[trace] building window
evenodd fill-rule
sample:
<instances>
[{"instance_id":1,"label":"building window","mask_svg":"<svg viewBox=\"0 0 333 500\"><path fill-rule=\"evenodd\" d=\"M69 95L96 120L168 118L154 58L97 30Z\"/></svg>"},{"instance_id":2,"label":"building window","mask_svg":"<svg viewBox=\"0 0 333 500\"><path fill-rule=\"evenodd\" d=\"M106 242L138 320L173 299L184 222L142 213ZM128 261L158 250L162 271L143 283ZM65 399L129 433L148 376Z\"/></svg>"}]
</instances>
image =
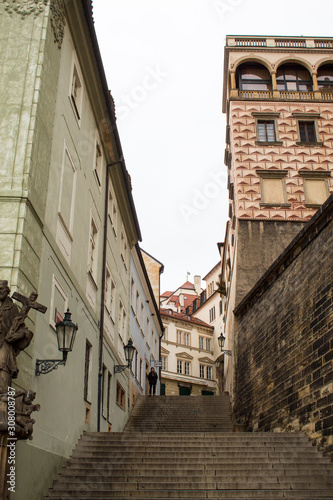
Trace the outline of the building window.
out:
<instances>
[{"instance_id":1,"label":"building window","mask_svg":"<svg viewBox=\"0 0 333 500\"><path fill-rule=\"evenodd\" d=\"M167 370L167 357L165 356L161 356L161 360L162 366L161 365L162 370Z\"/></svg>"},{"instance_id":2,"label":"building window","mask_svg":"<svg viewBox=\"0 0 333 500\"><path fill-rule=\"evenodd\" d=\"M128 248L124 230L122 228L121 235L121 257L125 268L127 271L127 250Z\"/></svg>"},{"instance_id":3,"label":"building window","mask_svg":"<svg viewBox=\"0 0 333 500\"><path fill-rule=\"evenodd\" d=\"M190 333L184 332L184 343L186 346L190 346Z\"/></svg>"},{"instance_id":4,"label":"building window","mask_svg":"<svg viewBox=\"0 0 333 500\"><path fill-rule=\"evenodd\" d=\"M182 374L183 372L183 361L181 360L177 360L177 372L178 374Z\"/></svg>"},{"instance_id":5,"label":"building window","mask_svg":"<svg viewBox=\"0 0 333 500\"><path fill-rule=\"evenodd\" d=\"M204 349L204 337L199 337L199 349Z\"/></svg>"},{"instance_id":6,"label":"building window","mask_svg":"<svg viewBox=\"0 0 333 500\"><path fill-rule=\"evenodd\" d=\"M209 314L210 322L212 322L216 319L216 315L215 306L209 310Z\"/></svg>"},{"instance_id":7,"label":"building window","mask_svg":"<svg viewBox=\"0 0 333 500\"><path fill-rule=\"evenodd\" d=\"M103 363L102 374L102 390L101 397L102 405L101 403L102 409L102 415L105 419L106 417L106 411L105 413L106 407L106 400L107 390L106 386L107 376L107 369L105 365Z\"/></svg>"},{"instance_id":8,"label":"building window","mask_svg":"<svg viewBox=\"0 0 333 500\"><path fill-rule=\"evenodd\" d=\"M185 375L190 375L190 362L185 362L184 365L185 371Z\"/></svg>"},{"instance_id":9,"label":"building window","mask_svg":"<svg viewBox=\"0 0 333 500\"><path fill-rule=\"evenodd\" d=\"M258 141L261 142L276 142L275 125L274 121L272 120L258 120L257 124L258 128Z\"/></svg>"},{"instance_id":10,"label":"building window","mask_svg":"<svg viewBox=\"0 0 333 500\"><path fill-rule=\"evenodd\" d=\"M95 141L95 148L94 169L94 173L99 187L101 186L102 182L102 178L103 160L102 149L100 140L98 136L97 137Z\"/></svg>"},{"instance_id":11,"label":"building window","mask_svg":"<svg viewBox=\"0 0 333 500\"><path fill-rule=\"evenodd\" d=\"M119 407L123 410L125 410L125 391L119 382L117 380L116 398L116 402Z\"/></svg>"},{"instance_id":12,"label":"building window","mask_svg":"<svg viewBox=\"0 0 333 500\"><path fill-rule=\"evenodd\" d=\"M318 69L317 77L318 85L319 88L322 89L322 92L332 93L333 91L333 65L331 64L325 64Z\"/></svg>"},{"instance_id":13,"label":"building window","mask_svg":"<svg viewBox=\"0 0 333 500\"><path fill-rule=\"evenodd\" d=\"M205 365L199 365L200 374L200 378L205 378Z\"/></svg>"},{"instance_id":14,"label":"building window","mask_svg":"<svg viewBox=\"0 0 333 500\"><path fill-rule=\"evenodd\" d=\"M62 166L60 184L60 196L59 200L58 213L69 235L72 237L73 229L76 183L76 176L77 172L73 160L65 143Z\"/></svg>"},{"instance_id":15,"label":"building window","mask_svg":"<svg viewBox=\"0 0 333 500\"><path fill-rule=\"evenodd\" d=\"M177 331L177 344L182 344L182 332L178 330Z\"/></svg>"},{"instance_id":16,"label":"building window","mask_svg":"<svg viewBox=\"0 0 333 500\"><path fill-rule=\"evenodd\" d=\"M107 421L110 422L110 412L111 394L111 382L112 376L110 372L108 372L107 389Z\"/></svg>"},{"instance_id":17,"label":"building window","mask_svg":"<svg viewBox=\"0 0 333 500\"><path fill-rule=\"evenodd\" d=\"M115 294L115 285L108 267L106 267L105 288L105 306L111 318L114 318L114 314Z\"/></svg>"},{"instance_id":18,"label":"building window","mask_svg":"<svg viewBox=\"0 0 333 500\"><path fill-rule=\"evenodd\" d=\"M108 210L108 214L111 224L112 228L116 237L117 234L117 208L116 203L111 184L111 180L109 180L109 189Z\"/></svg>"},{"instance_id":19,"label":"building window","mask_svg":"<svg viewBox=\"0 0 333 500\"><path fill-rule=\"evenodd\" d=\"M287 195L285 183L285 178L288 172L276 171L257 170L257 174L260 176L261 194L261 205L284 206L290 206L290 203L287 202Z\"/></svg>"},{"instance_id":20,"label":"building window","mask_svg":"<svg viewBox=\"0 0 333 500\"><path fill-rule=\"evenodd\" d=\"M264 91L271 90L271 77L269 71L263 65L255 63L252 64L246 63L239 66L236 77L238 84L238 88L241 90L251 90Z\"/></svg>"},{"instance_id":21,"label":"building window","mask_svg":"<svg viewBox=\"0 0 333 500\"><path fill-rule=\"evenodd\" d=\"M223 313L223 304L222 299L219 303L219 315L221 316Z\"/></svg>"},{"instance_id":22,"label":"building window","mask_svg":"<svg viewBox=\"0 0 333 500\"><path fill-rule=\"evenodd\" d=\"M308 70L304 67L300 65L296 64L284 64L278 68L277 73L277 89L282 91L305 92L312 91L312 79L310 74Z\"/></svg>"},{"instance_id":23,"label":"building window","mask_svg":"<svg viewBox=\"0 0 333 500\"><path fill-rule=\"evenodd\" d=\"M127 327L126 323L127 319L127 315L123 305L121 301L119 301L119 307L118 326L118 333L122 341L125 338L126 328Z\"/></svg>"},{"instance_id":24,"label":"building window","mask_svg":"<svg viewBox=\"0 0 333 500\"><path fill-rule=\"evenodd\" d=\"M95 280L97 273L97 263L98 241L98 228L92 216L91 219L90 229L89 244L89 248L88 267L88 271Z\"/></svg>"},{"instance_id":25,"label":"building window","mask_svg":"<svg viewBox=\"0 0 333 500\"><path fill-rule=\"evenodd\" d=\"M211 339L207 338L206 339L206 350L210 351L211 349Z\"/></svg>"},{"instance_id":26,"label":"building window","mask_svg":"<svg viewBox=\"0 0 333 500\"><path fill-rule=\"evenodd\" d=\"M84 377L84 397L85 401L90 402L91 398L91 382L90 384L91 364L92 360L91 357L92 351L92 347L88 340L86 340L85 358Z\"/></svg>"},{"instance_id":27,"label":"building window","mask_svg":"<svg viewBox=\"0 0 333 500\"><path fill-rule=\"evenodd\" d=\"M328 179L330 175L330 172L321 172L299 171L300 175L302 176L303 180L305 199L306 206L311 207L317 207L323 204L326 200L330 194L329 189L329 183Z\"/></svg>"},{"instance_id":28,"label":"building window","mask_svg":"<svg viewBox=\"0 0 333 500\"><path fill-rule=\"evenodd\" d=\"M314 121L299 121L298 125L299 127L299 134L300 142L303 143L312 143L317 142L316 136L315 123Z\"/></svg>"},{"instance_id":29,"label":"building window","mask_svg":"<svg viewBox=\"0 0 333 500\"><path fill-rule=\"evenodd\" d=\"M76 117L79 122L81 117L82 112L83 92L83 81L77 60L76 59L75 55L73 55L72 72L70 87L70 100Z\"/></svg>"},{"instance_id":30,"label":"building window","mask_svg":"<svg viewBox=\"0 0 333 500\"><path fill-rule=\"evenodd\" d=\"M212 378L212 367L208 366L206 368L206 378L209 380L213 379Z\"/></svg>"}]
</instances>

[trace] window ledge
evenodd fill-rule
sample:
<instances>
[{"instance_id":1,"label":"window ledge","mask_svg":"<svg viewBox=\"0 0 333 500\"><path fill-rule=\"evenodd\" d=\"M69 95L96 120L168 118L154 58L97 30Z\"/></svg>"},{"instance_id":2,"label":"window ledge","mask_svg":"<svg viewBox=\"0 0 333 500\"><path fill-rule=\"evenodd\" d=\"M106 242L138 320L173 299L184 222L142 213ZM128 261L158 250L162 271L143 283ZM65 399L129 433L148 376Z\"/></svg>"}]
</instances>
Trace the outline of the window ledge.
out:
<instances>
[{"instance_id":1,"label":"window ledge","mask_svg":"<svg viewBox=\"0 0 333 500\"><path fill-rule=\"evenodd\" d=\"M298 146L309 147L307 146L316 147L321 147L325 144L322 142L301 142L297 141L296 144Z\"/></svg>"},{"instance_id":2,"label":"window ledge","mask_svg":"<svg viewBox=\"0 0 333 500\"><path fill-rule=\"evenodd\" d=\"M263 207L290 207L293 205L290 203L279 203L275 202L277 203L260 203L260 206Z\"/></svg>"},{"instance_id":3,"label":"window ledge","mask_svg":"<svg viewBox=\"0 0 333 500\"><path fill-rule=\"evenodd\" d=\"M314 208L318 209L320 206L321 208L321 204L317 203L319 204L311 204L305 203L305 207L308 208Z\"/></svg>"},{"instance_id":4,"label":"window ledge","mask_svg":"<svg viewBox=\"0 0 333 500\"><path fill-rule=\"evenodd\" d=\"M256 140L255 143L256 145L261 146L281 146L283 143L283 141L260 141Z\"/></svg>"}]
</instances>

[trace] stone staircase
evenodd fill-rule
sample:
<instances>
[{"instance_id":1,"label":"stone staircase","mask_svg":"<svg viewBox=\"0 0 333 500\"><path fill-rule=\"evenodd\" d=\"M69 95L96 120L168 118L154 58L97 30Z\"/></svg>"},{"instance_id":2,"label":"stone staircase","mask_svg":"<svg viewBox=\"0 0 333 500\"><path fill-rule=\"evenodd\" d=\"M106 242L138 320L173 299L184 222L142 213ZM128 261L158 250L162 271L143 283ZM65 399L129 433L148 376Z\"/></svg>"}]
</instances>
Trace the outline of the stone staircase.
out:
<instances>
[{"instance_id":1,"label":"stone staircase","mask_svg":"<svg viewBox=\"0 0 333 500\"><path fill-rule=\"evenodd\" d=\"M67 466L54 484L45 500L86 499L96 500L119 499L157 500L172 499L185 500L208 499L264 499L333 500L333 465L314 448L303 433L243 433L233 432L229 401L227 396L186 397L186 396L159 397L140 397L123 433L86 433L79 442Z\"/></svg>"}]
</instances>

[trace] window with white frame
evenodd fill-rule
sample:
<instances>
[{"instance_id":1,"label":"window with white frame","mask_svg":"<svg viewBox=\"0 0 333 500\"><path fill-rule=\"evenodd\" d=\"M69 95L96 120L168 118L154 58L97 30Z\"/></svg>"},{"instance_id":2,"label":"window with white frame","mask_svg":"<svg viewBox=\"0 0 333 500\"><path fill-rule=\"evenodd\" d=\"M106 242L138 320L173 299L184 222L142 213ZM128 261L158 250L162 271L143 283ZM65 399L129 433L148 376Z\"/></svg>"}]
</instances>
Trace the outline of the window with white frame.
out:
<instances>
[{"instance_id":1,"label":"window with white frame","mask_svg":"<svg viewBox=\"0 0 333 500\"><path fill-rule=\"evenodd\" d=\"M211 348L211 340L210 338L206 338L206 350L209 350L210 352Z\"/></svg>"},{"instance_id":2,"label":"window with white frame","mask_svg":"<svg viewBox=\"0 0 333 500\"><path fill-rule=\"evenodd\" d=\"M204 349L204 337L199 336L199 349Z\"/></svg>"},{"instance_id":3,"label":"window with white frame","mask_svg":"<svg viewBox=\"0 0 333 500\"><path fill-rule=\"evenodd\" d=\"M190 333L186 332L184 332L184 343L186 346L190 346Z\"/></svg>"},{"instance_id":4,"label":"window with white frame","mask_svg":"<svg viewBox=\"0 0 333 500\"><path fill-rule=\"evenodd\" d=\"M114 318L115 292L115 284L108 266L106 266L105 287L105 306L111 318Z\"/></svg>"},{"instance_id":5,"label":"window with white frame","mask_svg":"<svg viewBox=\"0 0 333 500\"><path fill-rule=\"evenodd\" d=\"M161 365L162 370L167 370L167 356L161 356L161 360L162 366Z\"/></svg>"},{"instance_id":6,"label":"window with white frame","mask_svg":"<svg viewBox=\"0 0 333 500\"><path fill-rule=\"evenodd\" d=\"M182 331L178 330L177 331L177 344L182 344Z\"/></svg>"},{"instance_id":7,"label":"window with white frame","mask_svg":"<svg viewBox=\"0 0 333 500\"><path fill-rule=\"evenodd\" d=\"M210 322L212 322L216 319L216 315L215 306L209 310L209 314Z\"/></svg>"},{"instance_id":8,"label":"window with white frame","mask_svg":"<svg viewBox=\"0 0 333 500\"><path fill-rule=\"evenodd\" d=\"M109 184L108 205L108 214L111 224L112 228L116 237L117 234L117 206L110 178L109 180Z\"/></svg>"},{"instance_id":9,"label":"window with white frame","mask_svg":"<svg viewBox=\"0 0 333 500\"><path fill-rule=\"evenodd\" d=\"M90 228L89 243L88 266L88 271L95 280L97 276L97 267L98 245L98 230L97 225L92 215L91 218Z\"/></svg>"},{"instance_id":10,"label":"window with white frame","mask_svg":"<svg viewBox=\"0 0 333 500\"><path fill-rule=\"evenodd\" d=\"M182 374L183 372L183 361L181 360L177 360L177 372L178 374Z\"/></svg>"},{"instance_id":11,"label":"window with white frame","mask_svg":"<svg viewBox=\"0 0 333 500\"><path fill-rule=\"evenodd\" d=\"M102 148L100 139L98 133L96 133L95 143L94 162L94 173L99 187L101 186L102 182L103 159Z\"/></svg>"},{"instance_id":12,"label":"window with white frame","mask_svg":"<svg viewBox=\"0 0 333 500\"><path fill-rule=\"evenodd\" d=\"M191 374L190 371L190 367L191 363L187 361L185 361L184 366L185 371L185 375L189 375Z\"/></svg>"},{"instance_id":13,"label":"window with white frame","mask_svg":"<svg viewBox=\"0 0 333 500\"><path fill-rule=\"evenodd\" d=\"M212 378L212 368L211 366L207 366L206 369L206 378L209 380L213 379Z\"/></svg>"},{"instance_id":14,"label":"window with white frame","mask_svg":"<svg viewBox=\"0 0 333 500\"><path fill-rule=\"evenodd\" d=\"M205 365L201 365L201 363L199 366L200 378L205 378Z\"/></svg>"},{"instance_id":15,"label":"window with white frame","mask_svg":"<svg viewBox=\"0 0 333 500\"><path fill-rule=\"evenodd\" d=\"M121 232L121 257L126 270L127 270L127 259L128 247L124 229L122 229Z\"/></svg>"},{"instance_id":16,"label":"window with white frame","mask_svg":"<svg viewBox=\"0 0 333 500\"><path fill-rule=\"evenodd\" d=\"M64 148L60 182L60 195L59 200L58 213L69 235L72 237L73 231L75 198L76 186L76 181L77 171L66 143L65 142Z\"/></svg>"},{"instance_id":17,"label":"window with white frame","mask_svg":"<svg viewBox=\"0 0 333 500\"><path fill-rule=\"evenodd\" d=\"M119 303L119 307L118 324L118 333L122 340L125 338L126 329L127 315L122 302L120 299Z\"/></svg>"},{"instance_id":18,"label":"window with white frame","mask_svg":"<svg viewBox=\"0 0 333 500\"><path fill-rule=\"evenodd\" d=\"M74 112L76 119L80 122L82 112L83 96L83 81L81 73L77 59L75 54L73 54L72 69L71 79L70 86L70 99Z\"/></svg>"}]
</instances>

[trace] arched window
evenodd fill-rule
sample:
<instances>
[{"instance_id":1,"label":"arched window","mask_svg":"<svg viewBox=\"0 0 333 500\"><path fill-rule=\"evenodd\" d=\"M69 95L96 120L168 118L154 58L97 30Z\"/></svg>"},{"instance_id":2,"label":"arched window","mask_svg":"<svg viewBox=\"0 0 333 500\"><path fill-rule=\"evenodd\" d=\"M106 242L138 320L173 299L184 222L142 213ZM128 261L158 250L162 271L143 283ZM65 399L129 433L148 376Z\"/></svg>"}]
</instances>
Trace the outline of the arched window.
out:
<instances>
[{"instance_id":1,"label":"arched window","mask_svg":"<svg viewBox=\"0 0 333 500\"><path fill-rule=\"evenodd\" d=\"M312 91L313 89L311 76L308 70L304 67L298 64L284 64L278 68L277 73L277 89L284 91L292 91L305 92Z\"/></svg>"},{"instance_id":2,"label":"arched window","mask_svg":"<svg viewBox=\"0 0 333 500\"><path fill-rule=\"evenodd\" d=\"M325 91L329 92L333 92L333 64L325 64L318 69L317 78L318 83L318 87L323 89Z\"/></svg>"},{"instance_id":3,"label":"arched window","mask_svg":"<svg viewBox=\"0 0 333 500\"><path fill-rule=\"evenodd\" d=\"M243 63L237 70L237 75L236 77L239 90L258 90L260 91L271 90L271 79L269 71L263 65L256 63Z\"/></svg>"}]
</instances>

